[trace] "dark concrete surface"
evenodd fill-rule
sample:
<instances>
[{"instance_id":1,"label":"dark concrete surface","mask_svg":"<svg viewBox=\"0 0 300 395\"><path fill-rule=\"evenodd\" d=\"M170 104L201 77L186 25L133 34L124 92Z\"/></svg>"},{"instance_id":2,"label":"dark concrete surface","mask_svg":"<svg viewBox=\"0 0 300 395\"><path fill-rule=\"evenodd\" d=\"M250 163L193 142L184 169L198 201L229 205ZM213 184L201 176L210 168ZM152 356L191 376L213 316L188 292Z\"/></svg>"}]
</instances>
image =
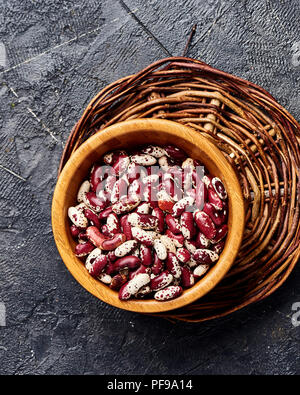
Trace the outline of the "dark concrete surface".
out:
<instances>
[{"instance_id":1,"label":"dark concrete surface","mask_svg":"<svg viewBox=\"0 0 300 395\"><path fill-rule=\"evenodd\" d=\"M182 54L191 27L195 22L199 25L189 54L224 70L246 78L267 88L299 121L300 117L300 30L299 26L300 0L127 0L121 1L73 0L1 0L0 5L0 232L1 242L0 275L0 374L294 374L300 373L300 326L292 326L292 305L300 301L300 268L296 267L287 282L271 297L223 319L199 324L171 323L166 320L143 316L109 307L86 292L72 277L64 266L56 249L51 232L50 207L59 159L70 130L91 98L103 87L114 80L137 71L149 63L165 56Z\"/></svg>"}]
</instances>

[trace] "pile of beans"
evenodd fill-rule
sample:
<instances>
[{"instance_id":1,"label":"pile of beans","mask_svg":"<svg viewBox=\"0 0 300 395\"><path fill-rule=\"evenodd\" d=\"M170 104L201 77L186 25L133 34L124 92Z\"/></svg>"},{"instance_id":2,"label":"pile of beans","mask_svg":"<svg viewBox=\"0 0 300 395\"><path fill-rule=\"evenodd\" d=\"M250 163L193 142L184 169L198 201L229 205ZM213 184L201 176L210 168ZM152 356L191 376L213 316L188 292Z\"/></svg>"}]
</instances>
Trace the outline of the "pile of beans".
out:
<instances>
[{"instance_id":1,"label":"pile of beans","mask_svg":"<svg viewBox=\"0 0 300 395\"><path fill-rule=\"evenodd\" d=\"M68 215L71 222L70 231L77 244L75 248L75 255L83 260L86 268L91 275L118 292L121 300L133 298L154 298L159 301L169 300L180 296L184 288L192 287L218 260L224 246L228 228L227 224L228 212L227 193L221 180L209 174L199 161L188 157L182 149L169 145L162 147L149 145L130 151L119 150L105 154L98 163L94 164L87 179L80 186L77 196L78 205L68 208Z\"/></svg>"}]
</instances>

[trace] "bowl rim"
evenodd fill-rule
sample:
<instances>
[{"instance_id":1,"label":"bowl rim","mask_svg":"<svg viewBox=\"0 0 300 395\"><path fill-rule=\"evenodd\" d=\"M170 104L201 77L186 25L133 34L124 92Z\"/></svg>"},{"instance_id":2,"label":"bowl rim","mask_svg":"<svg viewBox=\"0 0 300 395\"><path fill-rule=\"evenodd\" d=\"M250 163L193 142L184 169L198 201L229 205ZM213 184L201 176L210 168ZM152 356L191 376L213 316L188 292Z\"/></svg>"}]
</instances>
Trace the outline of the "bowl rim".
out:
<instances>
[{"instance_id":1,"label":"bowl rim","mask_svg":"<svg viewBox=\"0 0 300 395\"><path fill-rule=\"evenodd\" d=\"M103 129L89 138L74 152L65 165L57 181L53 195L51 215L52 219L52 228L55 242L60 255L67 268L74 278L90 293L102 301L118 308L130 311L144 313L158 313L177 309L196 301L214 288L226 274L232 265L237 254L242 241L245 221L245 211L243 195L236 173L223 154L213 143L196 131L186 126L173 121L156 119L141 119L120 122ZM224 248L216 265L201 279L193 286L185 290L180 297L167 301L158 301L154 299L144 300L139 299L124 301L119 301L118 292L111 289L106 285L88 274L83 263L74 254L73 249L70 245L67 226L61 226L65 219L67 209L59 204L60 197L65 195L67 190L68 178L75 173L74 169L86 160L90 153L91 146L97 149L103 142L107 142L115 137L129 133L134 133L146 129L177 136L197 146L202 145L202 152L204 147L212 149L216 160L222 165L226 175L223 180L228 194L228 200L231 207L229 214L232 226L229 230ZM239 209L240 215L236 216L231 214ZM234 241L234 248L229 248L229 244ZM82 273L86 271L87 276Z\"/></svg>"}]
</instances>

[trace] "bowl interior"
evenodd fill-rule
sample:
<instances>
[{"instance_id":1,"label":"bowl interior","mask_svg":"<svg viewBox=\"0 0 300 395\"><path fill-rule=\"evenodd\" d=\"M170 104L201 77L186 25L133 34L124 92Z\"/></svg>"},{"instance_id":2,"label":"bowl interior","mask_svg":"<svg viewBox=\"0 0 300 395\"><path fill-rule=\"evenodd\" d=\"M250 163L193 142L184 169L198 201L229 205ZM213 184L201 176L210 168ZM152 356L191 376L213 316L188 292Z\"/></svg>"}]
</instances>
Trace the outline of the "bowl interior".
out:
<instances>
[{"instance_id":1,"label":"bowl interior","mask_svg":"<svg viewBox=\"0 0 300 395\"><path fill-rule=\"evenodd\" d=\"M58 249L63 260L69 270L79 283L91 293L103 301L117 307L132 311L150 313L172 310L193 302L208 292L219 282L229 269L234 260L237 253L242 239L244 224L244 208L242 192L235 173L221 152L209 141L193 130L172 121L147 119L122 122L103 130L89 139L74 153L65 166L58 180L53 197L52 212L52 223L54 236ZM228 194L229 213L228 220L229 229L224 249L217 263L205 276L192 287L184 291L180 297L171 301L159 302L152 300L138 300L120 301L117 292L112 290L106 285L90 276L82 263L74 254L75 243L70 234L67 212L68 208L77 204L76 199L78 189L86 177L93 163L99 160L104 153L121 148L133 148L144 143L151 143L160 145L173 144L185 150L190 157L201 160L210 173L220 178L223 182Z\"/></svg>"}]
</instances>

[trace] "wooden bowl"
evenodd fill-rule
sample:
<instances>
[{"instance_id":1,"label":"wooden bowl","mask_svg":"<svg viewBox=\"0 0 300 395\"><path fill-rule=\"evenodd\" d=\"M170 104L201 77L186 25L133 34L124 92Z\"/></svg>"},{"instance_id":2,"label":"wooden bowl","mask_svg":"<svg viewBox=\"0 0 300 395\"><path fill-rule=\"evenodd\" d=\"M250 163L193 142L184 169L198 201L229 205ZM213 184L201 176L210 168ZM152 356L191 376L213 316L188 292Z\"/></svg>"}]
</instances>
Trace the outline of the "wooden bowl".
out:
<instances>
[{"instance_id":1,"label":"wooden bowl","mask_svg":"<svg viewBox=\"0 0 300 395\"><path fill-rule=\"evenodd\" d=\"M60 254L69 271L84 288L99 299L109 304L122 309L144 313L157 313L180 308L197 300L210 291L224 276L230 268L238 252L242 239L244 227L244 202L242 192L236 174L221 152L212 143L195 131L178 123L165 120L143 119L121 122L102 130L91 137L76 150L64 167L59 177L54 193L52 205L52 224L55 241ZM220 178L223 182L227 191L229 207L228 223L229 229L224 248L216 265L199 281L192 287L185 290L181 296L173 300L162 302L154 300L139 300L119 301L118 292L113 290L90 275L82 262L74 254L75 243L70 233L67 212L68 208L77 204L76 199L78 189L88 173L93 163L97 161L105 152L122 148L129 148L146 143L151 143L160 145L173 144L185 150L190 157L201 160L210 173Z\"/></svg>"}]
</instances>

